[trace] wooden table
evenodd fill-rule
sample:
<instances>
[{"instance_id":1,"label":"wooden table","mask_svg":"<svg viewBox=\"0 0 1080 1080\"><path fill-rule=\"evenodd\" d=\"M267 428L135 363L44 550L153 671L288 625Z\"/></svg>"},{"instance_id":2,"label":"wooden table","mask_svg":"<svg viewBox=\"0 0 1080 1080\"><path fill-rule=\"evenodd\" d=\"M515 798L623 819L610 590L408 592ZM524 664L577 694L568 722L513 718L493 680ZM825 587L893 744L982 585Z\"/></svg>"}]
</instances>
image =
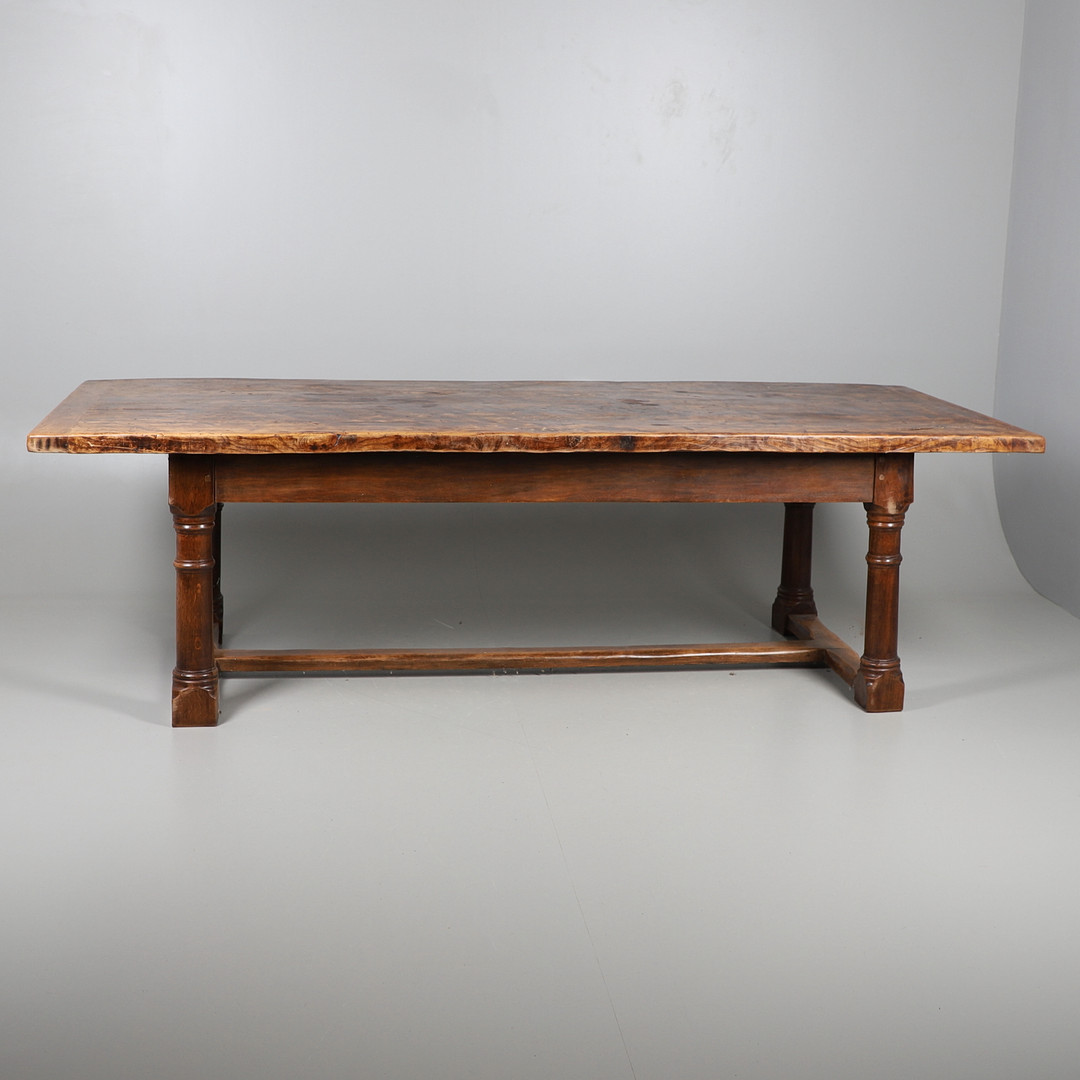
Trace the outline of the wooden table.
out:
<instances>
[{"instance_id":1,"label":"wooden table","mask_svg":"<svg viewBox=\"0 0 1080 1080\"><path fill-rule=\"evenodd\" d=\"M218 722L219 675L233 672L535 670L782 664L828 666L853 688L854 699L870 713L901 710L904 687L897 647L900 534L913 495L913 455L925 452L1042 452L1043 437L904 387L848 384L712 382L434 382L206 379L135 379L84 382L28 435L28 449L39 452L169 454L169 501L176 532L176 665L173 675L173 725L206 726ZM221 648L220 532L222 504L230 502L773 502L786 504L779 589L770 616L779 640L747 644L335 651L243 650ZM869 530L864 647L861 656L820 623L811 586L812 512L817 502L863 502Z\"/></svg>"}]
</instances>

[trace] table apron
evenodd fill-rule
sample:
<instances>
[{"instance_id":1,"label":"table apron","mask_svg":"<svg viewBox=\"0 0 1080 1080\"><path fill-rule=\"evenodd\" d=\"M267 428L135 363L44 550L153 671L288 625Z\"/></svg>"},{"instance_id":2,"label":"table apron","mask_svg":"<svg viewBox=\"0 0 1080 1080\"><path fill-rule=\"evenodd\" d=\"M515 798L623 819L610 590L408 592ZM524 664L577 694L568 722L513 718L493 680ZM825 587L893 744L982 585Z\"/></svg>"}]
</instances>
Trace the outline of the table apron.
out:
<instances>
[{"instance_id":1,"label":"table apron","mask_svg":"<svg viewBox=\"0 0 1080 1080\"><path fill-rule=\"evenodd\" d=\"M213 455L216 498L221 502L374 502L378 503L457 502L869 502L873 500L877 456L872 454L830 453L707 452L622 453L597 452L529 453L421 452L407 451L283 455Z\"/></svg>"}]
</instances>

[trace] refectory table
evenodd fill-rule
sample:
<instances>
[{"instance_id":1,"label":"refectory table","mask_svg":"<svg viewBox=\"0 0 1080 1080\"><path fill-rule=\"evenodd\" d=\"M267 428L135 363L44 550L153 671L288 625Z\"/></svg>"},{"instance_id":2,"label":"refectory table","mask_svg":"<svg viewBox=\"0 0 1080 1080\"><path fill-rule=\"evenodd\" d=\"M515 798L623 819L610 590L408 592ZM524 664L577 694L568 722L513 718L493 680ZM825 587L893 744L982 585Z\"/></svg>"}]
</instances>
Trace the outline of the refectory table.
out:
<instances>
[{"instance_id":1,"label":"refectory table","mask_svg":"<svg viewBox=\"0 0 1080 1080\"><path fill-rule=\"evenodd\" d=\"M173 725L210 726L218 721L219 675L235 672L494 670L498 671L782 664L829 667L852 687L855 701L869 712L899 711L905 689L897 649L900 534L913 494L913 455L925 452L1042 452L1043 437L902 386L852 384L716 382L481 382L291 380L213 378L85 381L28 435L28 449L35 452L169 454L169 503L176 531L176 666L173 673ZM613 502L773 502L786 504L780 582L770 619L781 639L758 643L529 648L322 650L240 650L221 647L220 537L222 505L231 502ZM817 502L862 502L869 525L864 645L861 657L819 621L811 584L812 512Z\"/></svg>"}]
</instances>

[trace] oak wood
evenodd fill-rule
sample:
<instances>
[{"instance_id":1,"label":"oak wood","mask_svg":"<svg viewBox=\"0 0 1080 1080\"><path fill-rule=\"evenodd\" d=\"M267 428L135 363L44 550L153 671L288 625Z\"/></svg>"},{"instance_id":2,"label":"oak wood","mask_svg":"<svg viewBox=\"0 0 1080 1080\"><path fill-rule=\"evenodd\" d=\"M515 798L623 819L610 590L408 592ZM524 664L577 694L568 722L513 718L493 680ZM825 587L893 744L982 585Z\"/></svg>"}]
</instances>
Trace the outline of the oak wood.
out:
<instances>
[{"instance_id":1,"label":"oak wood","mask_svg":"<svg viewBox=\"0 0 1080 1080\"><path fill-rule=\"evenodd\" d=\"M170 454L169 500L176 532L176 665L173 675L173 723L181 727L217 723L219 673L254 671L452 670L528 670L781 664L828 666L851 687L856 701L871 713L902 709L904 687L897 650L900 534L913 494L914 452L1042 452L1043 437L904 387L813 383L420 382L202 379L90 381L79 387L27 436L28 449L39 452ZM417 650L222 650L221 510L229 502L599 501L785 502L786 508L780 588L772 611L773 626L793 640L743 644ZM813 504L832 501L863 502L868 529L865 651L860 656L818 620L811 582Z\"/></svg>"},{"instance_id":2,"label":"oak wood","mask_svg":"<svg viewBox=\"0 0 1080 1080\"><path fill-rule=\"evenodd\" d=\"M824 651L829 646L812 640L703 645L618 646L518 648L322 650L217 650L217 665L222 672L411 671L465 670L494 671L544 671L650 667L735 666L783 664L806 666L824 666Z\"/></svg>"},{"instance_id":3,"label":"oak wood","mask_svg":"<svg viewBox=\"0 0 1080 1080\"><path fill-rule=\"evenodd\" d=\"M29 434L27 445L31 451L86 453L334 453L381 450L573 452L727 451L881 453L912 452L1041 452L1045 442L1040 436L905 387L858 384L718 382L442 382L232 379L136 379L88 381L78 388Z\"/></svg>"},{"instance_id":4,"label":"oak wood","mask_svg":"<svg viewBox=\"0 0 1080 1080\"><path fill-rule=\"evenodd\" d=\"M814 502L789 502L785 505L781 580L772 611L772 626L780 634L790 634L789 617L796 614L817 615L811 579L813 519ZM876 456L870 463L873 469L876 464Z\"/></svg>"},{"instance_id":5,"label":"oak wood","mask_svg":"<svg viewBox=\"0 0 1080 1080\"><path fill-rule=\"evenodd\" d=\"M172 713L174 726L212 726L218 719L218 670L214 653L214 538L217 507L214 489L213 460L207 456L174 455L169 460L169 499L176 535L176 665L173 672Z\"/></svg>"},{"instance_id":6,"label":"oak wood","mask_svg":"<svg viewBox=\"0 0 1080 1080\"><path fill-rule=\"evenodd\" d=\"M788 627L793 636L803 641L812 641L821 648L825 664L842 679L849 687L853 685L860 663L860 655L838 636L822 624L816 615L794 614L788 617Z\"/></svg>"},{"instance_id":7,"label":"oak wood","mask_svg":"<svg viewBox=\"0 0 1080 1080\"><path fill-rule=\"evenodd\" d=\"M864 650L853 686L855 700L869 712L889 712L902 710L904 698L904 683L897 651L898 641L899 576L901 560L900 540L907 510L913 499L913 455L880 455L877 462L874 500L865 506L869 531L869 546L867 557L866 615L864 637Z\"/></svg>"},{"instance_id":8,"label":"oak wood","mask_svg":"<svg viewBox=\"0 0 1080 1080\"><path fill-rule=\"evenodd\" d=\"M213 534L212 555L214 562L212 583L214 635L216 643L220 645L223 639L224 603L221 591L222 527L223 502L218 501L216 509Z\"/></svg>"},{"instance_id":9,"label":"oak wood","mask_svg":"<svg viewBox=\"0 0 1080 1080\"><path fill-rule=\"evenodd\" d=\"M230 502L591 502L614 501L655 502L783 502L792 500L865 502L873 497L876 455L679 452L643 455L610 453L562 454L427 452L375 452L323 455L215 455L218 498Z\"/></svg>"}]
</instances>

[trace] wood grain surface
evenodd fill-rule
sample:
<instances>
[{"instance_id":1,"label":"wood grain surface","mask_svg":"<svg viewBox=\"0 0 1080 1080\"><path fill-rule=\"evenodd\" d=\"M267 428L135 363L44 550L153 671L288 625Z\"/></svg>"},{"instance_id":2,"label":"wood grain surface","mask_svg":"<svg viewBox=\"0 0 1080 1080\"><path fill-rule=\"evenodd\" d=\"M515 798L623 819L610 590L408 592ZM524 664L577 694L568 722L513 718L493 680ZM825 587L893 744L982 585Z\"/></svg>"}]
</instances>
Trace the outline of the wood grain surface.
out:
<instances>
[{"instance_id":1,"label":"wood grain surface","mask_svg":"<svg viewBox=\"0 0 1080 1080\"><path fill-rule=\"evenodd\" d=\"M223 379L98 380L83 383L28 435L27 449L37 452L109 453L254 454L336 453L366 451L575 452L758 451L823 453L990 452L1042 452L1043 437L905 387L861 384L717 382L486 382Z\"/></svg>"},{"instance_id":2,"label":"wood grain surface","mask_svg":"<svg viewBox=\"0 0 1080 1080\"><path fill-rule=\"evenodd\" d=\"M866 502L874 497L877 455L692 452L629 454L602 452L575 454L396 452L375 451L345 454L219 455L213 458L217 497L222 502L677 502Z\"/></svg>"}]
</instances>

